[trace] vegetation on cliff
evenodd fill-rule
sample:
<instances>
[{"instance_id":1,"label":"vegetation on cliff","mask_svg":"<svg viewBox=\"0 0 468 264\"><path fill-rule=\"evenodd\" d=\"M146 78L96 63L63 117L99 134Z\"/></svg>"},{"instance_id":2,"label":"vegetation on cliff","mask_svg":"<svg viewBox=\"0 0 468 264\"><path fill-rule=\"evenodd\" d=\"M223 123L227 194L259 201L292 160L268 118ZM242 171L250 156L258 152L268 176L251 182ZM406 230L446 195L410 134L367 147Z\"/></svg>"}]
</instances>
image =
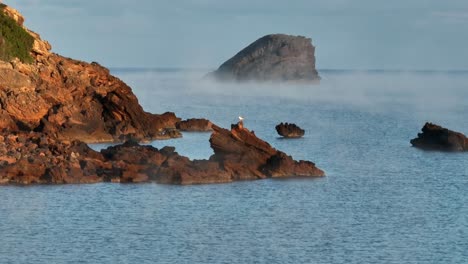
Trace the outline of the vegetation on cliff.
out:
<instances>
[{"instance_id":1,"label":"vegetation on cliff","mask_svg":"<svg viewBox=\"0 0 468 264\"><path fill-rule=\"evenodd\" d=\"M15 20L6 15L3 11L5 4L0 4L0 60L8 61L14 58L19 58L22 62L29 63L33 61L30 52L33 46L34 38L23 28L15 22Z\"/></svg>"}]
</instances>

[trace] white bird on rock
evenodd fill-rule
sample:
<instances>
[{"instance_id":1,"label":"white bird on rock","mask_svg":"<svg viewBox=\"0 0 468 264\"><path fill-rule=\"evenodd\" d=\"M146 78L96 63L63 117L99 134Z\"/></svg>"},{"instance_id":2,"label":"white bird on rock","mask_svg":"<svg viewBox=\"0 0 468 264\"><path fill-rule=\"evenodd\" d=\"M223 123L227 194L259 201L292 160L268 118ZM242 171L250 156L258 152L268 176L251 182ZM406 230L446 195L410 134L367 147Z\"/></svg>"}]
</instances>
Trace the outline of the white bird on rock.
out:
<instances>
[{"instance_id":1,"label":"white bird on rock","mask_svg":"<svg viewBox=\"0 0 468 264\"><path fill-rule=\"evenodd\" d=\"M241 116L239 116L239 123L238 121L237 125L239 129L243 129L244 128L243 123L244 118Z\"/></svg>"}]
</instances>

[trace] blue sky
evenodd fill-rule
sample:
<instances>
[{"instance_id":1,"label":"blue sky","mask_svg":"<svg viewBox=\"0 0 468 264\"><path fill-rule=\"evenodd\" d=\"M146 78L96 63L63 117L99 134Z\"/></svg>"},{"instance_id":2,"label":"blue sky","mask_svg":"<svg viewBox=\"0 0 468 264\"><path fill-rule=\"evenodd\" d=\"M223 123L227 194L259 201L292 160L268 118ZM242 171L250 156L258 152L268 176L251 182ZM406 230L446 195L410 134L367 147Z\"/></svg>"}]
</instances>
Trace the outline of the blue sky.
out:
<instances>
[{"instance_id":1,"label":"blue sky","mask_svg":"<svg viewBox=\"0 0 468 264\"><path fill-rule=\"evenodd\" d=\"M434 69L439 70L468 69L468 0L395 0L391 1L375 0L238 0L234 1L208 0L141 0L135 1L109 0L6 0L4 2L18 9L26 18L26 25L39 33L53 45L53 51L66 56L88 61L95 61L110 67L192 67L215 68L238 51L261 36L272 33L284 33L311 37L316 47L317 65L318 69Z\"/></svg>"}]
</instances>

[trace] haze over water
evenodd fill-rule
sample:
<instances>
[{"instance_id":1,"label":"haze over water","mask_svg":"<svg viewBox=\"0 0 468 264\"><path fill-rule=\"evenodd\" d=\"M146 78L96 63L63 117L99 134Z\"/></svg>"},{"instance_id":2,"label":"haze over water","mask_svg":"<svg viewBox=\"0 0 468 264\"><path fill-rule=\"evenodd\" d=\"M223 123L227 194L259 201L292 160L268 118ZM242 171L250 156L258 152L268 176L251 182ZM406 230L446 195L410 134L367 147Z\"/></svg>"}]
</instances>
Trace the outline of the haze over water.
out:
<instances>
[{"instance_id":1,"label":"haze over water","mask_svg":"<svg viewBox=\"0 0 468 264\"><path fill-rule=\"evenodd\" d=\"M467 72L441 72L321 71L323 79L319 86L256 84L235 85L214 83L201 79L207 71L169 70L116 70L112 71L132 87L146 111L157 113L173 111L182 118L204 117L223 127L229 127L241 115L245 117L245 126L275 147L299 159L312 160L328 175L320 179L267 180L216 185L180 186L149 184L106 184L55 186L1 187L0 192L0 262L9 263L464 263L468 258L468 160L465 153L424 152L411 147L408 141L415 137L427 120L468 134ZM195 159L208 158L212 153L208 141L210 133L184 133L183 139L152 142L155 147L174 145L179 153ZM278 122L294 122L306 130L305 138L294 140L279 139L274 128Z\"/></svg>"}]
</instances>

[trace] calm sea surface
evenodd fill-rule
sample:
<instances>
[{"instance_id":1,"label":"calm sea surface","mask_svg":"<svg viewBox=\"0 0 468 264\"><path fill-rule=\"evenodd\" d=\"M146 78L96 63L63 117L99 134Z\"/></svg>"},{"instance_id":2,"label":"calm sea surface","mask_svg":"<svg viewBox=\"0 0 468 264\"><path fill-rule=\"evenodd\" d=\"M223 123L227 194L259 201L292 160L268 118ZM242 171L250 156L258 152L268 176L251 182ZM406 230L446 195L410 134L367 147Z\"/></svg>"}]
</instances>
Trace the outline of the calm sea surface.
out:
<instances>
[{"instance_id":1,"label":"calm sea surface","mask_svg":"<svg viewBox=\"0 0 468 264\"><path fill-rule=\"evenodd\" d=\"M236 122L238 114L244 116L246 126L275 147L290 154L295 158L313 161L328 174L326 178L303 180L268 180L217 185L177 186L150 184L105 184L54 186L0 187L0 263L468 263L468 154L424 152L411 147L408 141L415 137L427 120L468 134L468 72L449 72L321 71L323 79L320 86L257 84L231 85L211 83L201 79L204 71L172 70L117 70L113 72L131 85L146 111L158 113L173 111L183 118L205 117L224 127ZM183 139L153 142L154 146L174 145L179 153L195 159L207 158L213 153L208 144L209 133L185 133ZM294 122L306 130L306 137L295 140L281 140L273 127L281 121Z\"/></svg>"}]
</instances>

